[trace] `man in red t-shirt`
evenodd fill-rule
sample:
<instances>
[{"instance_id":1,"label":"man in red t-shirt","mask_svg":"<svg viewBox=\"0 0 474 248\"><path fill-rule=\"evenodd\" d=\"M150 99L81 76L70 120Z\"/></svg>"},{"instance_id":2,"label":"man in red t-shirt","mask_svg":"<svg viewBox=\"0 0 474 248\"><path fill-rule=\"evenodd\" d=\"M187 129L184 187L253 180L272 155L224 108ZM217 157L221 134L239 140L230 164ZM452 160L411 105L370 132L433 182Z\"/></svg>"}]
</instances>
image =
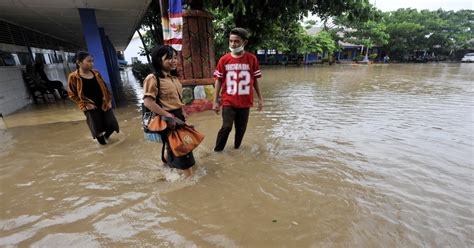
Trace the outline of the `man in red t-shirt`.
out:
<instances>
[{"instance_id":1,"label":"man in red t-shirt","mask_svg":"<svg viewBox=\"0 0 474 248\"><path fill-rule=\"evenodd\" d=\"M215 84L215 94L213 104L213 110L219 113L219 104L217 100L220 93L222 93L221 99L223 123L217 137L216 144L214 151L223 151L233 124L235 123L235 135L234 148L239 149L246 129L249 115L249 108L253 106L253 89L254 87L258 97L258 111L262 110L263 106L263 100L257 79L262 76L256 56L248 52L244 52L244 46L247 44L249 35L247 30L240 28L235 28L231 30L229 37L229 49L232 51L221 57L214 72Z\"/></svg>"}]
</instances>

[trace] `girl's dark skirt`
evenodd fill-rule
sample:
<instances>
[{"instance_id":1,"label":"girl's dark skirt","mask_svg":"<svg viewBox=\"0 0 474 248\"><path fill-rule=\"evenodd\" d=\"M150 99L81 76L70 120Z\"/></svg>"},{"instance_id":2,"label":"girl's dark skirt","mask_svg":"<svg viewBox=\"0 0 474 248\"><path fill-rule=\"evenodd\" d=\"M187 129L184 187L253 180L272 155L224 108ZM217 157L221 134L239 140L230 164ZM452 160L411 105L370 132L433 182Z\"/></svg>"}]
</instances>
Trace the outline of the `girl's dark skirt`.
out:
<instances>
[{"instance_id":1,"label":"girl's dark skirt","mask_svg":"<svg viewBox=\"0 0 474 248\"><path fill-rule=\"evenodd\" d=\"M99 108L92 110L88 110L84 112L88 126L91 132L91 134L94 139L104 133L105 133L106 137L110 136L114 131L118 133L119 131L119 126L117 121L114 115L112 110L104 111Z\"/></svg>"}]
</instances>

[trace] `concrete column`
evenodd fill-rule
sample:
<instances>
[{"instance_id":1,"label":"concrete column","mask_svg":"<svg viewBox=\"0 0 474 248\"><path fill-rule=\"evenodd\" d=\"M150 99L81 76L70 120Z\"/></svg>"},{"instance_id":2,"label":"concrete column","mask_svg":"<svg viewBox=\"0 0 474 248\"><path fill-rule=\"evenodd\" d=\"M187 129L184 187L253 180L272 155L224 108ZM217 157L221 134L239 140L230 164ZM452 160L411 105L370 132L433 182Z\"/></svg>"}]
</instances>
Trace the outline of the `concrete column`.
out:
<instances>
[{"instance_id":1,"label":"concrete column","mask_svg":"<svg viewBox=\"0 0 474 248\"><path fill-rule=\"evenodd\" d=\"M105 51L101 37L100 31L97 22L94 9L78 8L81 21L83 32L87 45L88 51L94 58L94 66L101 74L106 83L109 90L112 94L112 98L115 105L115 99L114 94L109 75L107 66L107 62Z\"/></svg>"}]
</instances>

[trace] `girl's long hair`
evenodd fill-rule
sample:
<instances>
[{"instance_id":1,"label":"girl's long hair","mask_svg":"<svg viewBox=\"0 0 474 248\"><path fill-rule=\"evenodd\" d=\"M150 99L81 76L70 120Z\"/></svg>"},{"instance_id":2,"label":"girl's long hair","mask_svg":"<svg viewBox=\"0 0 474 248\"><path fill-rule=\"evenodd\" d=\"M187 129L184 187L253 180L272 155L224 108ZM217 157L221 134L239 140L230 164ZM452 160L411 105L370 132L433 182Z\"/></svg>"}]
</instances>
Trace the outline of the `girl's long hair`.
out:
<instances>
[{"instance_id":1,"label":"girl's long hair","mask_svg":"<svg viewBox=\"0 0 474 248\"><path fill-rule=\"evenodd\" d=\"M163 64L162 58L165 54L166 55L166 59L171 59L173 56L178 54L176 50L170 46L166 45L161 45L163 46L155 47L151 52L152 65L154 70L159 76L159 77L164 78L165 76L162 71L162 62ZM177 68L169 73L173 76L178 76Z\"/></svg>"}]
</instances>

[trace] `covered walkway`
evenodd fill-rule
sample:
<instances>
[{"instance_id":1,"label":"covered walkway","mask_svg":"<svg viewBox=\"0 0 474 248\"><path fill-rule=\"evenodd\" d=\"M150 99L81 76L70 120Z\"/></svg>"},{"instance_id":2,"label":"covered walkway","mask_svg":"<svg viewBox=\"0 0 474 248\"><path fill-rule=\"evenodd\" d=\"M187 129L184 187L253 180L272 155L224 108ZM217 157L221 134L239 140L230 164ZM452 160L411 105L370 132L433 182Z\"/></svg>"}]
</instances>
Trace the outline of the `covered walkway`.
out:
<instances>
[{"instance_id":1,"label":"covered walkway","mask_svg":"<svg viewBox=\"0 0 474 248\"><path fill-rule=\"evenodd\" d=\"M0 66L0 113L6 116L32 103L32 99L23 81L22 72L27 64L31 64L36 60L43 61L46 73L50 79L59 80L65 85L67 74L74 69L73 54L78 50L87 50L94 56L96 68L100 71L113 94L115 101L119 95L119 91L121 79L117 59L117 54L125 49L146 12L151 0L124 0L112 1L90 0L84 1L66 0L62 1L52 0L36 1L30 0L0 1Z\"/></svg>"},{"instance_id":2,"label":"covered walkway","mask_svg":"<svg viewBox=\"0 0 474 248\"><path fill-rule=\"evenodd\" d=\"M63 101L56 101L52 103L36 105L32 104L22 109L0 119L0 129L31 126L30 127L63 122L76 122L85 120L84 114L78 109L76 104L69 100L65 100ZM122 99L119 104L119 108L128 106L137 109L137 116L139 116L138 111L140 104L143 90L132 74L131 69L127 68L125 71L121 71L120 75L122 79L121 87L118 93L117 97Z\"/></svg>"}]
</instances>

